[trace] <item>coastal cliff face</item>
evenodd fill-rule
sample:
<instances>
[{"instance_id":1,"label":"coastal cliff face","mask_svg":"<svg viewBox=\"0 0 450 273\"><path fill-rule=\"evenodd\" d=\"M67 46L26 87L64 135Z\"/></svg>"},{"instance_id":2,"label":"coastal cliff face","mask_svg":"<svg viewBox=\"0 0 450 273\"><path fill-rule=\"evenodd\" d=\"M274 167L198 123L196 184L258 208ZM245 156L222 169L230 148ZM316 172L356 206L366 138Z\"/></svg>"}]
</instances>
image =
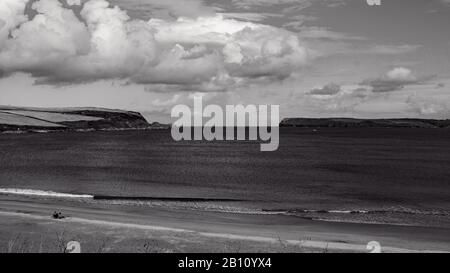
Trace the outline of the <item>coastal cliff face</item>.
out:
<instances>
[{"instance_id":1,"label":"coastal cliff face","mask_svg":"<svg viewBox=\"0 0 450 273\"><path fill-rule=\"evenodd\" d=\"M450 120L419 119L364 119L342 118L287 118L282 120L280 124L281 127L312 127L310 128L318 127L353 128L428 128L450 128Z\"/></svg>"},{"instance_id":2,"label":"coastal cliff face","mask_svg":"<svg viewBox=\"0 0 450 273\"><path fill-rule=\"evenodd\" d=\"M54 131L77 130L139 129L147 128L151 126L141 114L136 112L99 108L28 108L20 107L0 106L0 132L10 131L14 132L33 131Z\"/></svg>"}]
</instances>

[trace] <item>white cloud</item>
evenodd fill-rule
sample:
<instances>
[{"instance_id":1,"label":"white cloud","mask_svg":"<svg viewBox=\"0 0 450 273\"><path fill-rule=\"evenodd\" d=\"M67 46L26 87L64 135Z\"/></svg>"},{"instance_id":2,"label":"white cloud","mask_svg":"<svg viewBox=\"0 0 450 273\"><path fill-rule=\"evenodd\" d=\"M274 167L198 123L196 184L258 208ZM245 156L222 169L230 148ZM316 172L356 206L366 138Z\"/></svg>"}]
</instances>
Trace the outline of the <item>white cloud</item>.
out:
<instances>
[{"instance_id":1,"label":"white cloud","mask_svg":"<svg viewBox=\"0 0 450 273\"><path fill-rule=\"evenodd\" d=\"M224 18L219 15L194 18L181 17L175 21L154 19L147 22L129 17L125 11L116 6L112 7L106 0L92 0L84 2L80 14L75 14L73 10L65 7L57 0L41 0L33 3L32 7L38 14L28 20L24 15L25 1L6 0L0 6L0 12L2 23L0 46L0 69L7 73L22 72L30 73L37 78L37 83L58 83L71 84L106 79L125 79L132 83L145 84L159 84L177 86L182 89L225 90L230 85L250 79L260 78L283 79L288 77L308 61L308 50L303 46L296 35L288 31L270 26Z\"/></svg>"},{"instance_id":2,"label":"white cloud","mask_svg":"<svg viewBox=\"0 0 450 273\"><path fill-rule=\"evenodd\" d=\"M415 85L419 85L427 83L431 79L435 76L427 76L417 77L410 69L402 67L397 67L392 69L382 76L374 79L368 79L364 80L362 84L371 87L373 92L389 92L401 90L407 86Z\"/></svg>"},{"instance_id":3,"label":"white cloud","mask_svg":"<svg viewBox=\"0 0 450 273\"><path fill-rule=\"evenodd\" d=\"M341 90L341 86L337 84L333 83L330 83L322 87L318 87L314 88L310 91L309 90L309 94L313 95L322 96L330 96L338 94Z\"/></svg>"},{"instance_id":4,"label":"white cloud","mask_svg":"<svg viewBox=\"0 0 450 273\"><path fill-rule=\"evenodd\" d=\"M225 62L228 63L232 64L233 63L241 64L244 58L244 57L242 54L241 47L236 43L227 43L223 49L223 53L225 58Z\"/></svg>"},{"instance_id":5,"label":"white cloud","mask_svg":"<svg viewBox=\"0 0 450 273\"><path fill-rule=\"evenodd\" d=\"M5 41L8 37L10 31L15 28L21 23L27 20L26 16L24 14L26 4L29 0L2 0L0 3L0 51L5 43Z\"/></svg>"},{"instance_id":6,"label":"white cloud","mask_svg":"<svg viewBox=\"0 0 450 273\"><path fill-rule=\"evenodd\" d=\"M412 72L410 69L402 67L399 67L395 68L391 69L393 70L388 71L386 75L388 79L393 80L402 81L415 80L415 78L412 74Z\"/></svg>"},{"instance_id":7,"label":"white cloud","mask_svg":"<svg viewBox=\"0 0 450 273\"><path fill-rule=\"evenodd\" d=\"M66 3L71 6L78 5L78 6L81 5L81 0L66 0Z\"/></svg>"},{"instance_id":8,"label":"white cloud","mask_svg":"<svg viewBox=\"0 0 450 273\"><path fill-rule=\"evenodd\" d=\"M65 8L57 0L42 0L33 3L32 8L39 12L34 18L23 23L17 28L11 31L11 37L5 41L4 45L0 52L0 69L9 72L28 72L46 82L79 82L95 80L103 78L122 78L135 72L146 61L154 57L154 42L152 34L143 23L129 21L127 14L118 8L109 8L106 1L98 0L90 1L85 4L80 14L84 21L80 21L73 11Z\"/></svg>"}]
</instances>

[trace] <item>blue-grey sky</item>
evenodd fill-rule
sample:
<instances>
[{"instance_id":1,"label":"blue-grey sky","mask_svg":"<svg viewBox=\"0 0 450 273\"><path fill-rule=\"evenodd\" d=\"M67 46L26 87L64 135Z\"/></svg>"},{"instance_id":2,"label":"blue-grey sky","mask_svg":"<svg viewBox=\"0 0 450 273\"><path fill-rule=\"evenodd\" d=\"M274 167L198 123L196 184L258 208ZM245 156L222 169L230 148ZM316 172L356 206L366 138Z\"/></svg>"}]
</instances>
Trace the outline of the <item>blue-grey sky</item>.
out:
<instances>
[{"instance_id":1,"label":"blue-grey sky","mask_svg":"<svg viewBox=\"0 0 450 273\"><path fill-rule=\"evenodd\" d=\"M302 116L313 117L338 116L367 117L417 117L450 118L450 0L381 0L381 6L369 6L365 0L97 0L0 0L0 105L42 106L95 106L127 109L143 112L149 120L169 121L171 107L177 104L190 104L194 94L202 93L209 104L279 104L282 117Z\"/></svg>"}]
</instances>

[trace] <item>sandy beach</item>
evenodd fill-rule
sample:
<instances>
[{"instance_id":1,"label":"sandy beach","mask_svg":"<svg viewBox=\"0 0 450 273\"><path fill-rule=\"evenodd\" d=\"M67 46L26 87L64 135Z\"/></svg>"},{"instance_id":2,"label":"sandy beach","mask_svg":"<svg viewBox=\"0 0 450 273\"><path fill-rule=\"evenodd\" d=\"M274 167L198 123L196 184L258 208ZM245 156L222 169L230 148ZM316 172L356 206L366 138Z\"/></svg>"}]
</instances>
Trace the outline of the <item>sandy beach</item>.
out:
<instances>
[{"instance_id":1,"label":"sandy beach","mask_svg":"<svg viewBox=\"0 0 450 273\"><path fill-rule=\"evenodd\" d=\"M67 242L74 240L81 242L83 252L267 252L371 252L366 248L368 242L375 241L380 243L382 252L440 252L449 250L450 242L450 230L443 228L368 224L341 223L314 221L293 216L275 215L258 215L142 207L136 206L120 206L99 204L77 203L49 198L37 198L9 195L0 195L0 248L2 252L62 252ZM60 211L66 218L58 220L52 219L51 214L55 211Z\"/></svg>"}]
</instances>

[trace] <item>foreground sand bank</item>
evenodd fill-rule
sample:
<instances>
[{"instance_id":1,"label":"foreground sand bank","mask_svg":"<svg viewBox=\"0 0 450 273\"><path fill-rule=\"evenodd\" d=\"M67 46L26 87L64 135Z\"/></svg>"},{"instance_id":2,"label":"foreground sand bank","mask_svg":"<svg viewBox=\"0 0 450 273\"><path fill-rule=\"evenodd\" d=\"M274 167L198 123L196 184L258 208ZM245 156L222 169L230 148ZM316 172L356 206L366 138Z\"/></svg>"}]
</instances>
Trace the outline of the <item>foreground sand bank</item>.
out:
<instances>
[{"instance_id":1,"label":"foreground sand bank","mask_svg":"<svg viewBox=\"0 0 450 273\"><path fill-rule=\"evenodd\" d=\"M156 208L124 206L109 206L70 202L58 200L7 196L1 195L0 200L0 252L37 252L60 251L67 240L81 240L84 252L369 252L366 248L367 242L376 241L381 244L383 252L409 252L450 251L450 230L442 228L430 228L420 227L319 222L290 216L276 215L250 215ZM69 217L61 220L51 219L50 214L56 210Z\"/></svg>"}]
</instances>

